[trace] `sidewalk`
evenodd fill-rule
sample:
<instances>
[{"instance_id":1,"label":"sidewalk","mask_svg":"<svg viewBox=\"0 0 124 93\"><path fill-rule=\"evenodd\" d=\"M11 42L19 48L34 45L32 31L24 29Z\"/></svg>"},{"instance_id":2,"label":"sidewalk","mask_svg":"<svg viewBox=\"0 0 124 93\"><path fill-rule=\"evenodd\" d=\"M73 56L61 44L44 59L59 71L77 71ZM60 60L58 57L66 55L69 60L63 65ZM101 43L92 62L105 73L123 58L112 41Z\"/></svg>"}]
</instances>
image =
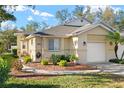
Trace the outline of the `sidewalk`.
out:
<instances>
[{"instance_id":1,"label":"sidewalk","mask_svg":"<svg viewBox=\"0 0 124 93\"><path fill-rule=\"evenodd\" d=\"M79 74L83 74L94 73L98 73L102 71L100 70L77 70L71 71L73 70L68 70L64 71L66 70L62 71L51 71L41 70L34 68L23 65L23 67L22 71L24 72L28 72L29 73L30 72L31 73L45 75L67 75L76 74L74 75Z\"/></svg>"}]
</instances>

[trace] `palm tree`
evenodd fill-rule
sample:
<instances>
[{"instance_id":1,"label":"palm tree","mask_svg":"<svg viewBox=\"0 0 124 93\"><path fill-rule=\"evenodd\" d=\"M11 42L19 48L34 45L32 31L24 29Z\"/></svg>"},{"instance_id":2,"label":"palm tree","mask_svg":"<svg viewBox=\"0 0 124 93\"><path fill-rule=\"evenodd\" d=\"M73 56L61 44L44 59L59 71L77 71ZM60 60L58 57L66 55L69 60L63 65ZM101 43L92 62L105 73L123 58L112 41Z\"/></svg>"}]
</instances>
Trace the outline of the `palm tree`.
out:
<instances>
[{"instance_id":1,"label":"palm tree","mask_svg":"<svg viewBox=\"0 0 124 93\"><path fill-rule=\"evenodd\" d=\"M114 42L114 50L116 58L119 59L118 56L118 54L117 53L119 44L124 44L124 38L122 38L119 31L114 31L116 32L109 32L109 34L107 36L108 40L112 42L113 44ZM121 57L121 61L124 55L124 50Z\"/></svg>"}]
</instances>

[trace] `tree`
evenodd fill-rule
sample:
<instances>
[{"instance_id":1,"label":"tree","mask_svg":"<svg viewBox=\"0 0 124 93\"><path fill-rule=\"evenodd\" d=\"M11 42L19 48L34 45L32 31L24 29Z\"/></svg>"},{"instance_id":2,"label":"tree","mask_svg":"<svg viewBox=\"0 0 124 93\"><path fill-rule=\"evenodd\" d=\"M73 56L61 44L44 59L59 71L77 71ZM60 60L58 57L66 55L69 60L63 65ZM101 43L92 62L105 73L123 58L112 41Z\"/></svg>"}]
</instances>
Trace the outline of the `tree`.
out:
<instances>
[{"instance_id":1,"label":"tree","mask_svg":"<svg viewBox=\"0 0 124 93\"><path fill-rule=\"evenodd\" d=\"M42 22L42 27L41 31L42 31L49 27L49 26L46 22Z\"/></svg>"},{"instance_id":2,"label":"tree","mask_svg":"<svg viewBox=\"0 0 124 93\"><path fill-rule=\"evenodd\" d=\"M0 5L0 23L4 21L9 21L7 20L15 21L16 19L16 18L13 14L12 12L8 12L4 9L8 6L6 5Z\"/></svg>"},{"instance_id":3,"label":"tree","mask_svg":"<svg viewBox=\"0 0 124 93\"><path fill-rule=\"evenodd\" d=\"M60 21L58 22L62 23L69 19L70 17L71 19L71 14L69 13L67 9L62 9L64 10L60 10L56 12L56 18Z\"/></svg>"},{"instance_id":4,"label":"tree","mask_svg":"<svg viewBox=\"0 0 124 93\"><path fill-rule=\"evenodd\" d=\"M81 6L77 5L76 7L75 5L75 10L73 11L73 15L80 19L84 16L83 11L84 13L84 6Z\"/></svg>"},{"instance_id":5,"label":"tree","mask_svg":"<svg viewBox=\"0 0 124 93\"><path fill-rule=\"evenodd\" d=\"M17 39L16 39L16 36L13 34L16 33L16 30L6 30L6 31L2 31L2 32L0 32L0 46L2 50L1 50L1 52L4 52L5 50L8 50L11 47L12 44L16 44L16 41ZM3 50L3 51L2 51Z\"/></svg>"},{"instance_id":6,"label":"tree","mask_svg":"<svg viewBox=\"0 0 124 93\"><path fill-rule=\"evenodd\" d=\"M114 25L115 16L114 13L113 9L109 6L107 6L103 12L102 14L102 18L101 19L105 22L112 26Z\"/></svg>"},{"instance_id":7,"label":"tree","mask_svg":"<svg viewBox=\"0 0 124 93\"><path fill-rule=\"evenodd\" d=\"M115 47L114 45L114 50L116 58L119 59L118 56L117 52L118 50L118 46L119 44L123 44L124 42L124 37L123 39L120 35L120 32L118 31L114 32L109 32L109 34L107 36L108 40L114 43ZM123 58L124 51L123 51L121 59Z\"/></svg>"},{"instance_id":8,"label":"tree","mask_svg":"<svg viewBox=\"0 0 124 93\"><path fill-rule=\"evenodd\" d=\"M77 5L76 7L75 5L75 9L76 10L72 11L74 17L75 16L80 19L82 19L82 17L84 17L91 21L93 21L95 17L94 13L91 12L91 7L89 6L85 6L87 7Z\"/></svg>"},{"instance_id":9,"label":"tree","mask_svg":"<svg viewBox=\"0 0 124 93\"><path fill-rule=\"evenodd\" d=\"M121 31L123 28L124 30L124 11L122 10L120 10L116 12L115 17L115 23L117 28Z\"/></svg>"},{"instance_id":10,"label":"tree","mask_svg":"<svg viewBox=\"0 0 124 93\"><path fill-rule=\"evenodd\" d=\"M41 24L39 23L34 21L30 21L26 26L27 27L21 27L22 30L28 32L35 32L41 30Z\"/></svg>"}]
</instances>

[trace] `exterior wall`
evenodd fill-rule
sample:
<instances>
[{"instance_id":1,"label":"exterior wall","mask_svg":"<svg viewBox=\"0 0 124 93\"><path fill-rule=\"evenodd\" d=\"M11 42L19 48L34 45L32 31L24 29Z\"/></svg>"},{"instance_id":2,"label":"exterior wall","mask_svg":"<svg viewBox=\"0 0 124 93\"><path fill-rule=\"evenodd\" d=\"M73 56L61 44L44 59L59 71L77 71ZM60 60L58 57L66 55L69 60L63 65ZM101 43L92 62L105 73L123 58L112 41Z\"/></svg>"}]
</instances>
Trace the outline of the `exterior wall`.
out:
<instances>
[{"instance_id":1,"label":"exterior wall","mask_svg":"<svg viewBox=\"0 0 124 93\"><path fill-rule=\"evenodd\" d=\"M83 42L87 42L87 34L85 33L81 34L78 36L78 51L79 63L83 63L86 62L87 58L86 60L86 56L87 48L85 44L83 44Z\"/></svg>"},{"instance_id":2,"label":"exterior wall","mask_svg":"<svg viewBox=\"0 0 124 93\"><path fill-rule=\"evenodd\" d=\"M115 46L111 45L110 45L109 41L106 39L106 35L108 34L106 29L99 27L92 29L92 31L90 31L83 33L79 35L78 36L78 49L79 63L86 63L87 61L87 44L88 42L92 42L96 43L103 42L105 43L106 57L106 61L107 61L111 58L115 58L114 53L114 48L113 47ZM83 44L84 40L86 43L86 44L84 47Z\"/></svg>"},{"instance_id":3,"label":"exterior wall","mask_svg":"<svg viewBox=\"0 0 124 93\"><path fill-rule=\"evenodd\" d=\"M28 50L28 41L24 40L25 38L25 36L20 34L21 35L17 35L17 52L18 56L20 56L27 52ZM25 45L25 48L23 50L23 45Z\"/></svg>"},{"instance_id":4,"label":"exterior wall","mask_svg":"<svg viewBox=\"0 0 124 93\"><path fill-rule=\"evenodd\" d=\"M50 38L46 37L48 38L43 38L43 48L42 46L43 50L42 48L43 52L42 50L43 56L43 58L51 58L49 57L53 54L59 54L57 55L61 54L65 54L64 51L64 38L59 38L60 40L60 50L56 51L54 51L48 50L48 40L52 38Z\"/></svg>"},{"instance_id":5,"label":"exterior wall","mask_svg":"<svg viewBox=\"0 0 124 93\"><path fill-rule=\"evenodd\" d=\"M36 47L35 49L36 45L35 43L37 42L35 42L36 38L31 38L28 40L29 44L29 51L28 49L29 54L34 62L36 59L35 53L36 49L35 51Z\"/></svg>"},{"instance_id":6,"label":"exterior wall","mask_svg":"<svg viewBox=\"0 0 124 93\"><path fill-rule=\"evenodd\" d=\"M49 57L53 54L74 54L79 57L79 63L86 63L87 61L87 43L90 42L103 42L105 43L106 53L106 60L107 62L110 58L114 58L115 57L114 54L114 50L113 45L109 45L111 44L106 39L106 35L108 34L106 30L106 29L100 27L96 27L98 28L95 28L89 31L85 32L73 37L65 38L59 38L60 40L60 50L56 51L52 51L48 50L48 40L52 38L48 37L35 37L28 39L30 40L25 41L21 40L25 38L24 36L17 36L17 44L18 52L20 51L21 53L25 50L21 48L22 46L21 42L26 44L26 48L25 52L26 50L30 55L33 60L34 61L38 62L43 58L51 58ZM37 52L38 52L39 52L43 55L38 60L36 57ZM83 43L86 42L86 44Z\"/></svg>"}]
</instances>

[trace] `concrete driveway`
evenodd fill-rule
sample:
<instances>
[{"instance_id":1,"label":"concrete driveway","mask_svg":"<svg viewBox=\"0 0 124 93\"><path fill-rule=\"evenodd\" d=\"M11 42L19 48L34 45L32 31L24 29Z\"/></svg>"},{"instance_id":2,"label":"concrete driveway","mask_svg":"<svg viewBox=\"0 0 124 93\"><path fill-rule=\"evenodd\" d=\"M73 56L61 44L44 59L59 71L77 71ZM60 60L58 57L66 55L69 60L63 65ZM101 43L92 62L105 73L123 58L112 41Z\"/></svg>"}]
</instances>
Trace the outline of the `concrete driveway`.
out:
<instances>
[{"instance_id":1,"label":"concrete driveway","mask_svg":"<svg viewBox=\"0 0 124 93\"><path fill-rule=\"evenodd\" d=\"M87 63L92 66L98 66L96 67L102 71L102 72L106 72L114 74L123 75L124 77L124 64L118 64L107 62L104 62L100 63Z\"/></svg>"}]
</instances>

